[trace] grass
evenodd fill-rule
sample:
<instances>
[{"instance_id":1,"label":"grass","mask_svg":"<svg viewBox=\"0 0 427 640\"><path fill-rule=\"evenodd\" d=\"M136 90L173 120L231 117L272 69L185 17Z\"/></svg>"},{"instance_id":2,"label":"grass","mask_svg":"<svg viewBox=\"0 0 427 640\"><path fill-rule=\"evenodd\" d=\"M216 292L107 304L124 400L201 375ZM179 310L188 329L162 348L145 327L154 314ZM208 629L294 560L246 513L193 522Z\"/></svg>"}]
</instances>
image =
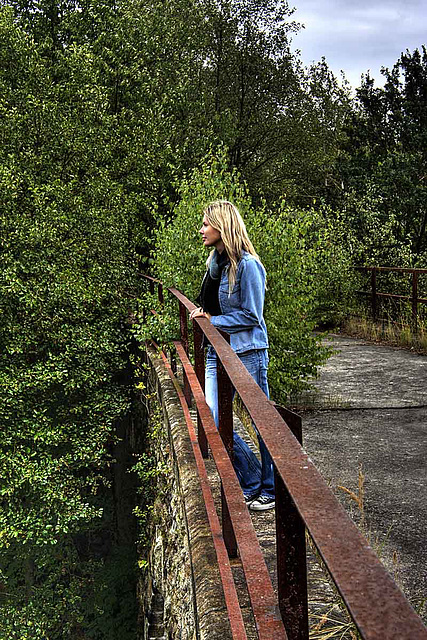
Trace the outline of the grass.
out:
<instances>
[{"instance_id":1,"label":"grass","mask_svg":"<svg viewBox=\"0 0 427 640\"><path fill-rule=\"evenodd\" d=\"M358 515L358 519L357 526L379 559L381 560L385 546L392 530L392 524L388 529L383 539L373 534L371 529L367 525L365 507L365 476L363 472L362 464L359 464L357 489L353 490L338 484L337 489L343 491L356 506ZM399 560L397 552L393 551L392 555L393 575L394 580L399 586ZM355 514L353 513L353 520L356 520Z\"/></svg>"},{"instance_id":2,"label":"grass","mask_svg":"<svg viewBox=\"0 0 427 640\"><path fill-rule=\"evenodd\" d=\"M312 614L310 617L312 622L316 623L311 627L309 636L311 640L344 640L344 638L348 638L352 640L358 640L360 636L351 620L347 621L340 620L334 613L335 607L331 607L328 612L327 612L321 616Z\"/></svg>"},{"instance_id":3,"label":"grass","mask_svg":"<svg viewBox=\"0 0 427 640\"><path fill-rule=\"evenodd\" d=\"M390 525L384 536L380 537L378 534L374 534L367 525L365 509L365 490L364 486L365 478L361 465L360 464L358 475L358 487L354 491L343 486L337 486L337 488L345 493L356 507L359 515L357 526L380 561L384 564L386 569L390 574L398 587L404 594L404 590L400 574L401 564L398 551L389 549L386 554L386 546L394 525ZM419 598L418 596L417 601L411 603L417 613L425 623L427 619L427 598ZM357 517L353 512L352 518L355 522Z\"/></svg>"},{"instance_id":4,"label":"grass","mask_svg":"<svg viewBox=\"0 0 427 640\"><path fill-rule=\"evenodd\" d=\"M238 395L236 393L233 403L233 408L235 413L243 425L254 444L258 449L258 438L251 419L249 414L246 408Z\"/></svg>"},{"instance_id":5,"label":"grass","mask_svg":"<svg viewBox=\"0 0 427 640\"><path fill-rule=\"evenodd\" d=\"M412 326L408 313L404 310L399 316L398 320L394 321L389 318L384 318L379 321L375 321L366 317L360 316L351 316L342 324L342 331L347 334L376 342L383 342L390 345L410 349L423 354L427 354L427 326L425 317L419 317L416 329Z\"/></svg>"},{"instance_id":6,"label":"grass","mask_svg":"<svg viewBox=\"0 0 427 640\"><path fill-rule=\"evenodd\" d=\"M362 468L362 466L360 463L358 474L358 488L356 492L347 488L347 487L340 485L339 484L337 488L343 491L349 496L351 500L355 502L359 511L360 515L360 520L359 525L362 530L364 530L366 525L365 514L365 502L364 504L365 492L364 486L365 478Z\"/></svg>"},{"instance_id":7,"label":"grass","mask_svg":"<svg viewBox=\"0 0 427 640\"><path fill-rule=\"evenodd\" d=\"M325 564L308 532L306 533L307 549L309 556L316 557L310 562L316 562L320 567L323 575L322 582L324 582L323 588L319 582L319 577L315 578L314 591L309 586L309 636L310 640L359 640L360 636L356 627L333 581ZM320 594L321 600L318 600Z\"/></svg>"}]
</instances>

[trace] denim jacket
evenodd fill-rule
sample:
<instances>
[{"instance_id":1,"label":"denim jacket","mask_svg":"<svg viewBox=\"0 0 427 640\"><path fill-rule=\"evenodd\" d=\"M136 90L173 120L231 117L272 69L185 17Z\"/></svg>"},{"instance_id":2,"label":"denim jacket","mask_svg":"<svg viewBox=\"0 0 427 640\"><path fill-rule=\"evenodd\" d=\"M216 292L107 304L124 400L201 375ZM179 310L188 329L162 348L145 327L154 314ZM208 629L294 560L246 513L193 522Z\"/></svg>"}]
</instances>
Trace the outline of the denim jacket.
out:
<instances>
[{"instance_id":1,"label":"denim jacket","mask_svg":"<svg viewBox=\"0 0 427 640\"><path fill-rule=\"evenodd\" d=\"M230 345L236 353L242 353L250 350L268 348L268 342L267 331L263 315L265 292L265 270L262 264L248 253L244 252L238 265L235 286L229 295L228 266L223 270L219 290L219 302L222 314L210 317L212 325L230 334Z\"/></svg>"}]
</instances>

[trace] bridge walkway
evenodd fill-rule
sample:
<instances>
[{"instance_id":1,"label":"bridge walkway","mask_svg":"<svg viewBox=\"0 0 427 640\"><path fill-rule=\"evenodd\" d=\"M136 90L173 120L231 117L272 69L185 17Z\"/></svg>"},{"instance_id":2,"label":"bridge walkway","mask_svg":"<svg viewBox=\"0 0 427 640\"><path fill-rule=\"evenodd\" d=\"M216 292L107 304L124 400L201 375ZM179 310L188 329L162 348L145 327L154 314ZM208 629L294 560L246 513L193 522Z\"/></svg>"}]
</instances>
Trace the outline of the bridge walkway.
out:
<instances>
[{"instance_id":1,"label":"bridge walkway","mask_svg":"<svg viewBox=\"0 0 427 640\"><path fill-rule=\"evenodd\" d=\"M414 607L427 623L427 610L421 606L427 597L427 410L427 357L408 350L366 342L362 340L336 334L328 336L327 342L335 349L335 353L321 369L316 392L306 396L304 400L303 422L304 446L315 464L352 517L363 526L372 545L389 571ZM363 504L357 505L355 498L359 493L359 482L364 495ZM354 491L353 499L345 489Z\"/></svg>"}]
</instances>

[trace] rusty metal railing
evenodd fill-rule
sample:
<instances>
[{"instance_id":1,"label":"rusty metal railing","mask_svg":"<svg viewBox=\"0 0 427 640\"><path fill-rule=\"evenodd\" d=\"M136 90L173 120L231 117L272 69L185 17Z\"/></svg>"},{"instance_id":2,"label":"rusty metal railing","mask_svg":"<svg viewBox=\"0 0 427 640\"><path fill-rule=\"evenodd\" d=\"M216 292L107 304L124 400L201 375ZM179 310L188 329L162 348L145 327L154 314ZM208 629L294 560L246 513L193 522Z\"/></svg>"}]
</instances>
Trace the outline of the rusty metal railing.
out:
<instances>
[{"instance_id":1,"label":"rusty metal railing","mask_svg":"<svg viewBox=\"0 0 427 640\"><path fill-rule=\"evenodd\" d=\"M224 558L240 554L259 638L263 640L309 640L305 532L307 528L363 640L427 640L427 629L394 582L331 491L301 445L301 418L285 408L279 408L269 401L229 345L226 339L204 317L193 319L194 368L189 359L188 313L196 306L175 288L167 289L178 300L180 319L180 340L175 342L176 352L181 362L184 382L180 395L192 440L221 571L229 616L234 638L247 638L231 574ZM232 466L232 390L233 386L267 446L274 462L276 490L276 546L278 590L276 595L238 482ZM219 430L217 430L204 397L204 355L201 347L203 333L215 349L218 358L219 412ZM203 459L208 453L209 447L221 480L222 522L220 526L209 492ZM193 397L197 411L198 433L196 437L188 409ZM162 284L148 277L152 293L158 287L159 299L163 300ZM170 375L174 376L171 365L163 353Z\"/></svg>"},{"instance_id":2,"label":"rusty metal railing","mask_svg":"<svg viewBox=\"0 0 427 640\"><path fill-rule=\"evenodd\" d=\"M379 303L380 299L390 299L406 301L411 303L412 319L412 326L415 330L418 325L418 304L427 304L427 298L419 297L418 286L420 274L427 274L427 269L406 268L394 267L383 267L373 266L371 267L357 267L357 270L366 272L371 274L370 279L370 292L364 291L358 291L359 294L370 296L371 300L371 313L374 320L378 320ZM411 295L402 295L378 291L377 273L386 272L406 273L411 275Z\"/></svg>"}]
</instances>

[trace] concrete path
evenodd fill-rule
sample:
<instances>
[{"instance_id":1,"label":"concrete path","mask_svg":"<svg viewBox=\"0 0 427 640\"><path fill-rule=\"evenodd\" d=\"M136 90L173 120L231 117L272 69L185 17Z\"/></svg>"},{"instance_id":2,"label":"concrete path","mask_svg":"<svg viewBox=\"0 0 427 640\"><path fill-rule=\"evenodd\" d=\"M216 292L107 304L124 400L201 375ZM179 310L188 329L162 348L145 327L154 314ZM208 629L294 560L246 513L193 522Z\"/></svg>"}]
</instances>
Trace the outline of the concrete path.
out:
<instances>
[{"instance_id":1,"label":"concrete path","mask_svg":"<svg viewBox=\"0 0 427 640\"><path fill-rule=\"evenodd\" d=\"M335 493L357 521L361 520L373 546L412 604L418 611L427 596L427 358L411 352L332 334L328 342L337 350L320 372L316 394L311 394L307 399L312 408L303 412L304 446ZM363 476L362 482L365 494L363 515L341 486L357 492L359 480L359 468ZM427 621L426 607L420 614Z\"/></svg>"}]
</instances>

